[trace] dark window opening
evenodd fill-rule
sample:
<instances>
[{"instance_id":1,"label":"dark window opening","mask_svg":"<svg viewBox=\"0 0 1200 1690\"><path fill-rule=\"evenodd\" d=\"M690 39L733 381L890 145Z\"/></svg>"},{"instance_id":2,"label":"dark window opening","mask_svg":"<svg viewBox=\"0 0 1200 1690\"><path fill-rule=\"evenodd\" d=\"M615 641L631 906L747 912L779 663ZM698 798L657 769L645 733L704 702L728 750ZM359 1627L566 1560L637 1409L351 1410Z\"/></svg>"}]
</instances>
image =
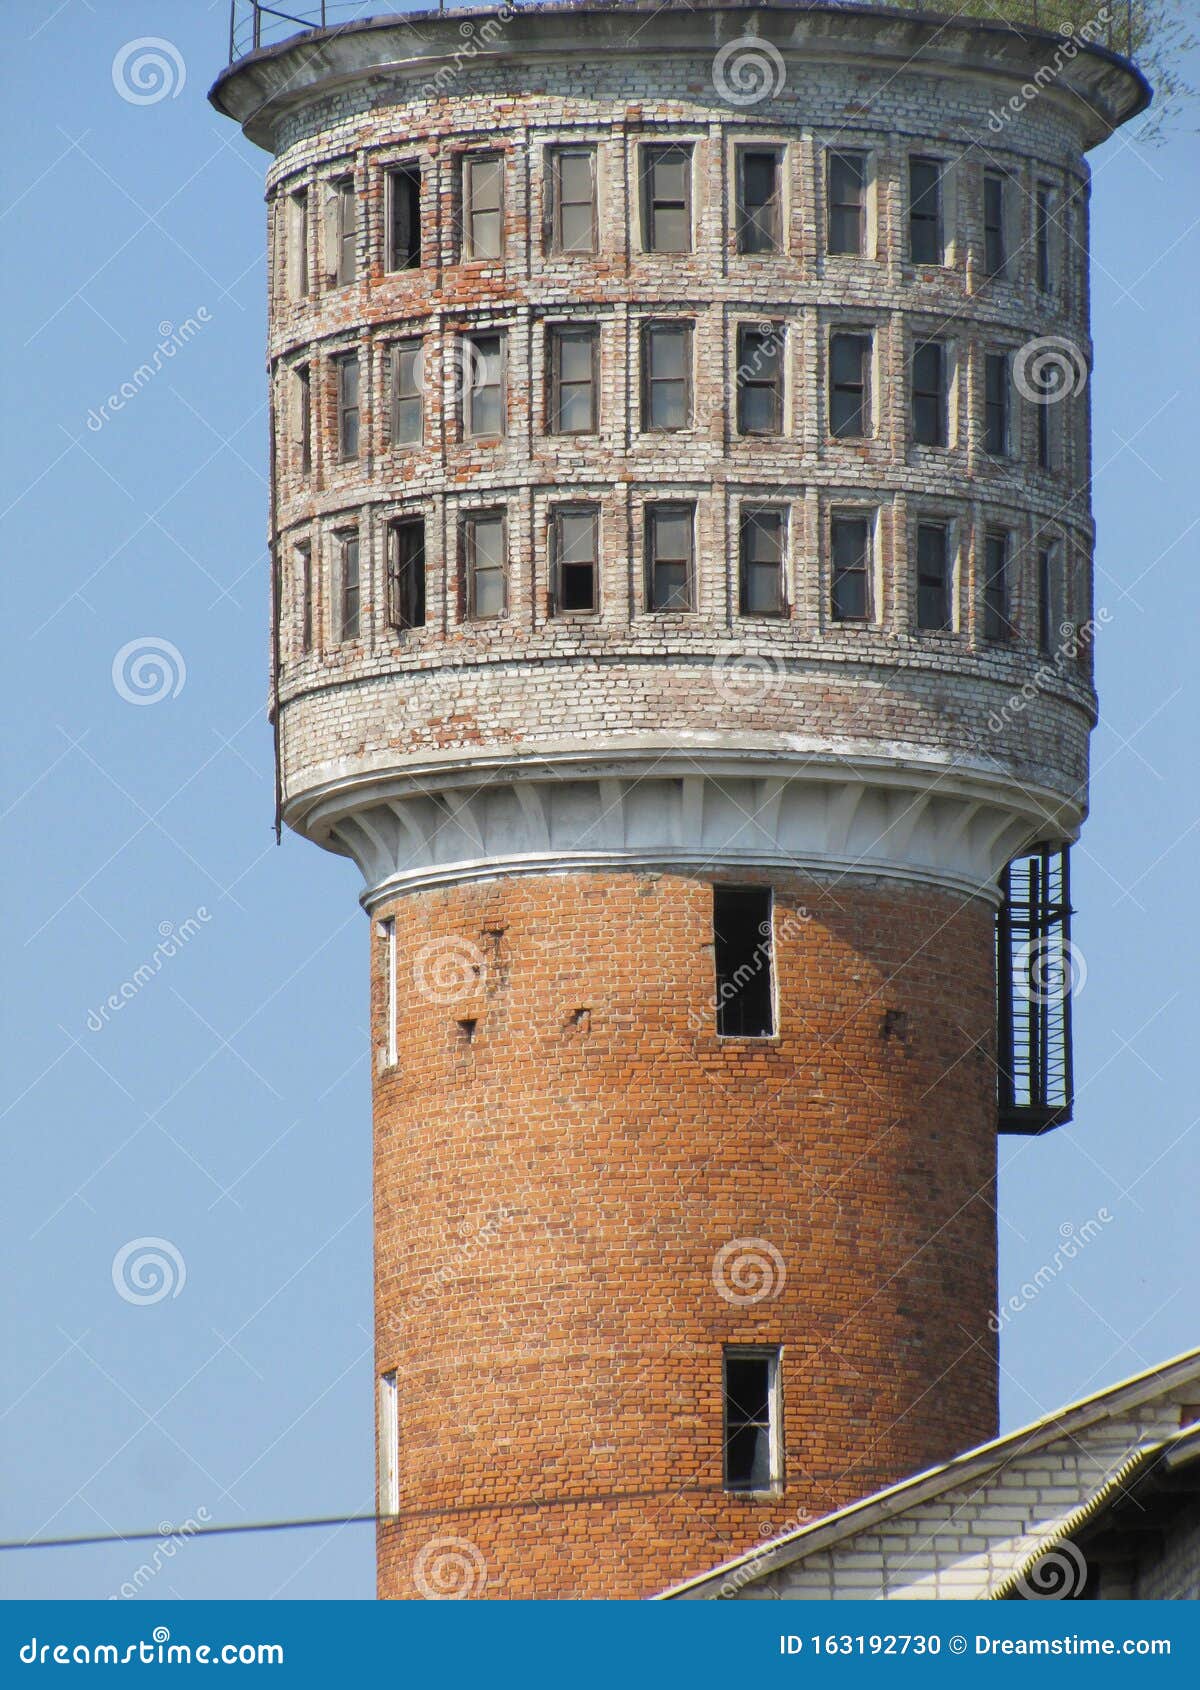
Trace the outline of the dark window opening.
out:
<instances>
[{"instance_id":1,"label":"dark window opening","mask_svg":"<svg viewBox=\"0 0 1200 1690\"><path fill-rule=\"evenodd\" d=\"M675 145L655 145L642 148L642 186L643 244L646 251L664 253L683 253L691 250L691 192L692 152L690 147Z\"/></svg>"},{"instance_id":2,"label":"dark window opening","mask_svg":"<svg viewBox=\"0 0 1200 1690\"><path fill-rule=\"evenodd\" d=\"M779 1481L777 1450L779 1442L778 1411L778 1350L726 1352L723 1361L724 1429L724 1485L727 1490L766 1490Z\"/></svg>"},{"instance_id":3,"label":"dark window opening","mask_svg":"<svg viewBox=\"0 0 1200 1690\"><path fill-rule=\"evenodd\" d=\"M863 255L866 242L866 156L859 153L830 153L828 160L827 185L827 243L830 254Z\"/></svg>"},{"instance_id":4,"label":"dark window opening","mask_svg":"<svg viewBox=\"0 0 1200 1690\"><path fill-rule=\"evenodd\" d=\"M984 177L984 272L990 279L1002 279L1007 269L1006 191L1007 187L1006 178L1000 173L987 172Z\"/></svg>"},{"instance_id":5,"label":"dark window opening","mask_svg":"<svg viewBox=\"0 0 1200 1690\"><path fill-rule=\"evenodd\" d=\"M552 522L552 536L555 608L559 612L594 612L597 607L597 581L599 513L595 507L562 508L555 512Z\"/></svg>"},{"instance_id":6,"label":"dark window opening","mask_svg":"<svg viewBox=\"0 0 1200 1690\"><path fill-rule=\"evenodd\" d=\"M311 379L309 366L303 365L296 368L296 400L297 410L296 425L300 457L300 468L302 473L310 473L312 466L312 424Z\"/></svg>"},{"instance_id":7,"label":"dark window opening","mask_svg":"<svg viewBox=\"0 0 1200 1690\"><path fill-rule=\"evenodd\" d=\"M1045 186L1038 186L1035 198L1035 247L1037 288L1043 293L1051 291L1053 283L1051 240L1053 190Z\"/></svg>"},{"instance_id":8,"label":"dark window opening","mask_svg":"<svg viewBox=\"0 0 1200 1690\"><path fill-rule=\"evenodd\" d=\"M948 444L948 410L945 347L939 342L927 342L914 348L911 367L913 436L917 444L942 448Z\"/></svg>"},{"instance_id":9,"label":"dark window opening","mask_svg":"<svg viewBox=\"0 0 1200 1690\"><path fill-rule=\"evenodd\" d=\"M313 595L312 550L311 541L302 541L296 545L295 554L300 604L300 649L302 654L307 654L312 650L313 632Z\"/></svg>"},{"instance_id":10,"label":"dark window opening","mask_svg":"<svg viewBox=\"0 0 1200 1690\"><path fill-rule=\"evenodd\" d=\"M1008 457L1010 450L1011 360L1007 353L987 353L985 360L985 450L988 455L996 457Z\"/></svg>"},{"instance_id":11,"label":"dark window opening","mask_svg":"<svg viewBox=\"0 0 1200 1690\"><path fill-rule=\"evenodd\" d=\"M1051 412L1048 405L1040 404L1037 408L1037 457L1038 467L1045 471L1052 471L1054 467L1054 456Z\"/></svg>"},{"instance_id":12,"label":"dark window opening","mask_svg":"<svg viewBox=\"0 0 1200 1690\"><path fill-rule=\"evenodd\" d=\"M1039 548L1037 564L1037 614L1039 651L1048 655L1054 647L1056 630L1056 549L1053 544Z\"/></svg>"},{"instance_id":13,"label":"dark window opening","mask_svg":"<svg viewBox=\"0 0 1200 1690\"><path fill-rule=\"evenodd\" d=\"M346 641L358 639L360 631L360 601L359 538L356 530L338 533L339 567L341 594L341 640Z\"/></svg>"},{"instance_id":14,"label":"dark window opening","mask_svg":"<svg viewBox=\"0 0 1200 1690\"><path fill-rule=\"evenodd\" d=\"M952 626L951 609L949 531L945 524L919 523L917 533L917 623L919 628L934 631L949 631Z\"/></svg>"},{"instance_id":15,"label":"dark window opening","mask_svg":"<svg viewBox=\"0 0 1200 1690\"><path fill-rule=\"evenodd\" d=\"M910 160L909 175L910 202L909 209L910 254L913 264L935 266L943 264L945 258L942 207L942 165L936 160L916 158Z\"/></svg>"},{"instance_id":16,"label":"dark window opening","mask_svg":"<svg viewBox=\"0 0 1200 1690\"><path fill-rule=\"evenodd\" d=\"M783 331L781 326L770 325L765 328L739 327L737 339L737 420L739 434L778 434L782 425L782 365Z\"/></svg>"},{"instance_id":17,"label":"dark window opening","mask_svg":"<svg viewBox=\"0 0 1200 1690\"><path fill-rule=\"evenodd\" d=\"M831 519L831 612L835 621L870 621L873 613L873 597L870 561L871 520L867 515L835 516Z\"/></svg>"},{"instance_id":18,"label":"dark window opening","mask_svg":"<svg viewBox=\"0 0 1200 1690\"><path fill-rule=\"evenodd\" d=\"M870 432L870 369L872 338L869 334L840 332L832 335L830 341L830 388L829 397L830 433L836 438L862 438Z\"/></svg>"},{"instance_id":19,"label":"dark window opening","mask_svg":"<svg viewBox=\"0 0 1200 1690\"><path fill-rule=\"evenodd\" d=\"M991 642L1005 642L1014 635L1010 609L1010 565L1011 535L1006 531L995 530L986 533L984 543L985 576L984 581L984 639Z\"/></svg>"},{"instance_id":20,"label":"dark window opening","mask_svg":"<svg viewBox=\"0 0 1200 1690\"><path fill-rule=\"evenodd\" d=\"M772 897L769 889L715 885L713 889L713 922L716 977L717 1032L721 1037L768 1037L774 1034Z\"/></svg>"},{"instance_id":21,"label":"dark window opening","mask_svg":"<svg viewBox=\"0 0 1200 1690\"><path fill-rule=\"evenodd\" d=\"M390 202L388 269L394 271L419 268L421 264L421 236L420 213L421 177L419 166L411 165L392 170L387 177Z\"/></svg>"},{"instance_id":22,"label":"dark window opening","mask_svg":"<svg viewBox=\"0 0 1200 1690\"><path fill-rule=\"evenodd\" d=\"M387 592L389 625L398 630L407 630L423 627L426 621L425 544L425 525L422 518L398 520L390 525L388 536L388 567Z\"/></svg>"},{"instance_id":23,"label":"dark window opening","mask_svg":"<svg viewBox=\"0 0 1200 1690\"><path fill-rule=\"evenodd\" d=\"M785 513L778 509L751 509L743 511L740 532L739 582L739 615L781 617L786 611L783 576L786 523Z\"/></svg>"},{"instance_id":24,"label":"dark window opening","mask_svg":"<svg viewBox=\"0 0 1200 1690\"><path fill-rule=\"evenodd\" d=\"M774 151L746 151L740 154L739 196L737 208L737 241L739 253L747 254L778 251L780 246L779 155Z\"/></svg>"}]
</instances>

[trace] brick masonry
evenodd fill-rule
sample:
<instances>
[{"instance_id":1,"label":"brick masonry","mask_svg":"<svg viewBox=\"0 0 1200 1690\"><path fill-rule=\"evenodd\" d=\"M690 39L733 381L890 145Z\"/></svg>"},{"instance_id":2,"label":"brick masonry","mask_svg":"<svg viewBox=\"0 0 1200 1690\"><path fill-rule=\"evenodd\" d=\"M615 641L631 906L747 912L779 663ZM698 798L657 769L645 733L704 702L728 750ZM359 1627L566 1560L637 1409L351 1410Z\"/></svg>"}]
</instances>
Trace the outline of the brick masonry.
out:
<instances>
[{"instance_id":1,"label":"brick masonry","mask_svg":"<svg viewBox=\"0 0 1200 1690\"><path fill-rule=\"evenodd\" d=\"M387 941L374 939L378 1368L399 1372L401 1523L380 1529L380 1593L409 1597L422 1551L452 1536L478 1550L489 1596L640 1596L724 1560L807 1513L814 1517L995 1433L996 1357L988 1320L995 1296L991 915L983 902L862 879L775 881L780 1035L771 1041L716 1038L710 884L702 878L598 874L509 880L408 896L397 905L397 1065L387 1066ZM722 1491L721 1347L742 1342L783 1345L784 1485L778 1495L746 1499ZM717 1252L736 1239L766 1239L784 1263L776 1294L735 1306L713 1284Z\"/></svg>"}]
</instances>

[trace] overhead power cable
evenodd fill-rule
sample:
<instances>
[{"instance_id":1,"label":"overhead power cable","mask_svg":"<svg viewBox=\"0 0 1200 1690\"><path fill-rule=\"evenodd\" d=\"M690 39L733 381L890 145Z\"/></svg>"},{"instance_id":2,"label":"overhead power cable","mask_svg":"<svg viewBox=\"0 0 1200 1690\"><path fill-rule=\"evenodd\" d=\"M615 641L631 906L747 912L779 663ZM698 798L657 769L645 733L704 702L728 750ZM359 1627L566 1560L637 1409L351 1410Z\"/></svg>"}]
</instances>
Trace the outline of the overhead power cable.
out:
<instances>
[{"instance_id":1,"label":"overhead power cable","mask_svg":"<svg viewBox=\"0 0 1200 1690\"><path fill-rule=\"evenodd\" d=\"M145 1541L164 1541L176 1538L190 1539L194 1537L280 1531L369 1523L374 1524L380 1516L372 1514L310 1518L299 1520L193 1526L186 1524L164 1529L55 1538L35 1538L27 1540L0 1541L0 1551L80 1547L119 1543L133 1543Z\"/></svg>"}]
</instances>

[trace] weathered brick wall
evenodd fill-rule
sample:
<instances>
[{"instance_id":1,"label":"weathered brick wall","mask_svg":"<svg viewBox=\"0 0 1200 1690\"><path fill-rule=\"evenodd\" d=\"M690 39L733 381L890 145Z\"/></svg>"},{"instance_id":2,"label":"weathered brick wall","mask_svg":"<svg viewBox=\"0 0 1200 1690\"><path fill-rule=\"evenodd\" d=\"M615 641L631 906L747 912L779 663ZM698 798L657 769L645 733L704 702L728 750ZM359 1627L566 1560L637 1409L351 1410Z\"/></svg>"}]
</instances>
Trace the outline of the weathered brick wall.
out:
<instances>
[{"instance_id":1,"label":"weathered brick wall","mask_svg":"<svg viewBox=\"0 0 1200 1690\"><path fill-rule=\"evenodd\" d=\"M778 672L768 696L722 714L717 729L775 743L798 727L831 740L906 741L930 758L945 754L1083 797L1093 708L1089 656L1048 666L1036 651L1035 572L1038 537L1061 541L1064 577L1059 620L1084 623L1092 611L1086 398L1055 407L1059 467L1035 470L1035 406L1018 404L1019 455L1001 463L983 453L983 351L1059 334L1088 352L1086 165L1064 104L1040 98L994 134L988 118L1012 92L1008 79L932 77L918 62L896 73L795 59L781 96L739 111L714 91L711 59L624 56L577 62L461 63L442 92L383 72L308 102L283 124L282 152L271 170L272 388L278 435L277 513L284 580L281 695L286 791L292 801L351 768L388 768L406 755L461 755L488 744L534 748L550 734L701 732L714 728L713 664L733 646ZM632 232L639 143L681 137L695 145L696 248L688 255L643 254ZM663 310L696 321L696 422L683 434L645 435L638 428L638 327ZM694 498L698 506L697 609L692 615L644 613L640 523L648 499ZM545 147L582 138L598 144L601 251L562 259L544 251ZM778 624L736 616L737 507L755 497L789 507L788 617ZM587 437L546 434L545 324L594 321L601 332L599 432ZM550 615L548 510L567 493L601 504L600 613L585 622ZM785 426L780 438L739 438L730 411L737 324L768 319L786 326ZM878 509L878 626L835 625L829 618L828 511L856 499ZM785 251L739 257L732 234L732 149L748 139L784 146ZM462 439L452 350L460 331L499 326L509 331L508 435L496 443ZM872 439L839 443L826 434L827 334L837 324L875 330L878 410ZM824 253L824 161L828 145L866 148L872 157L876 256L832 259ZM473 624L463 612L457 523L464 510L501 505L509 523L509 615ZM462 155L485 145L504 152L508 226L503 261L460 263L456 233ZM400 513L427 518L429 624L401 635L385 625L385 524ZM907 363L914 339L939 333L954 349L952 444L944 451L911 444ZM948 265L915 272L905 259L907 157L924 150L947 158ZM919 515L950 519L958 552L953 634L915 630L914 535ZM392 447L385 439L384 370L389 343L419 333L427 350L425 443ZM384 171L404 159L423 169L423 268L389 275L384 268ZM1002 648L982 641L982 538L998 523L1016 534L1015 643ZM336 288L325 275L319 208L329 180L352 169L359 194L358 281ZM982 278L983 168L1006 168L1017 186L1012 282ZM358 641L339 641L332 595L333 529L359 523L364 621ZM357 463L337 462L332 357L354 347L363 367L363 448ZM1035 289L1029 195L1044 181L1070 206L1051 295ZM310 190L310 298L288 297L282 205L298 187ZM311 474L301 474L286 415L293 368L311 365L317 451ZM315 651L301 655L293 547L310 539L318 565ZM1042 679L1015 716L1004 709L1040 669ZM550 664L545 687L531 688L527 663Z\"/></svg>"},{"instance_id":2,"label":"weathered brick wall","mask_svg":"<svg viewBox=\"0 0 1200 1690\"><path fill-rule=\"evenodd\" d=\"M465 1539L487 1567L486 1596L640 1596L729 1557L807 1513L814 1517L995 1433L997 1371L988 1318L995 1296L991 918L987 905L924 888L857 879L775 881L780 1034L773 1040L719 1040L715 1034L710 883L701 878L596 874L508 880L410 896L397 903L397 1065L387 1066L387 943L373 939L378 1370L399 1370L401 1524L380 1529L380 1592L414 1595L414 1566L449 1553L434 1540ZM776 1498L750 1500L722 1491L721 1346L731 1342L782 1344L786 1486ZM763 1238L780 1253L771 1296L739 1307L715 1289L714 1260L724 1244Z\"/></svg>"}]
</instances>

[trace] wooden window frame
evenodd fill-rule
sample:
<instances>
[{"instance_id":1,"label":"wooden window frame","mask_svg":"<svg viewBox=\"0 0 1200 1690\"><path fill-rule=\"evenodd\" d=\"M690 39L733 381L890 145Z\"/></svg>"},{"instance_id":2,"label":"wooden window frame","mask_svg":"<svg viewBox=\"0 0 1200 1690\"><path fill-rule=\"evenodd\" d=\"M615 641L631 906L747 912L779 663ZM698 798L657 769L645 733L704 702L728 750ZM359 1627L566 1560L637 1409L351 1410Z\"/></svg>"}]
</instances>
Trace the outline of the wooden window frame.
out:
<instances>
[{"instance_id":1,"label":"wooden window frame","mask_svg":"<svg viewBox=\"0 0 1200 1690\"><path fill-rule=\"evenodd\" d=\"M599 430L600 360L600 334L598 324L562 322L547 325L548 348L547 364L548 382L547 411L547 434L577 436L595 435ZM565 340L587 341L589 349L589 422L584 428L565 428L562 421L562 345Z\"/></svg>"},{"instance_id":2,"label":"wooden window frame","mask_svg":"<svg viewBox=\"0 0 1200 1690\"><path fill-rule=\"evenodd\" d=\"M1011 460L1014 456L1014 421L1012 352L1003 348L992 348L984 352L983 387L984 415L983 448L986 455L996 461ZM1002 367L1003 378L998 395L993 393L993 372ZM993 447L993 421L999 421L999 448Z\"/></svg>"},{"instance_id":3,"label":"wooden window frame","mask_svg":"<svg viewBox=\"0 0 1200 1690\"><path fill-rule=\"evenodd\" d=\"M361 539L358 526L345 526L334 530L338 562L338 644L348 644L362 639ZM349 566L353 558L353 571Z\"/></svg>"},{"instance_id":4,"label":"wooden window frame","mask_svg":"<svg viewBox=\"0 0 1200 1690\"><path fill-rule=\"evenodd\" d=\"M949 383L950 362L949 349L945 341L936 339L914 341L910 361L910 422L913 444L929 449L946 449L950 446ZM936 351L938 376L936 388L917 384L921 353ZM922 439L918 421L921 400L932 402L936 407L936 439Z\"/></svg>"},{"instance_id":5,"label":"wooden window frame","mask_svg":"<svg viewBox=\"0 0 1200 1690\"><path fill-rule=\"evenodd\" d=\"M423 256L423 224L422 207L424 182L422 169L418 159L389 165L385 172L386 241L385 268L388 274L398 274L422 268ZM415 185L415 227L410 230L410 237L406 251L410 256L401 263L399 256L399 214L398 185L401 179Z\"/></svg>"},{"instance_id":6,"label":"wooden window frame","mask_svg":"<svg viewBox=\"0 0 1200 1690\"><path fill-rule=\"evenodd\" d=\"M387 350L387 369L388 401L386 413L388 422L388 444L394 447L414 447L423 444L425 424L424 390L420 374L424 345L421 335L403 337L391 343ZM405 436L400 431L401 406L415 401L416 406L417 426L415 434ZM414 353L414 384L412 393L401 393L400 386L402 358Z\"/></svg>"},{"instance_id":7,"label":"wooden window frame","mask_svg":"<svg viewBox=\"0 0 1200 1690\"><path fill-rule=\"evenodd\" d=\"M461 538L464 572L466 620L473 622L489 622L503 620L509 614L509 583L508 576L509 560L507 512L500 506L465 512L461 519ZM502 606L495 613L481 615L477 609L478 601L477 584L480 571L477 558L477 534L479 525L485 523L498 522L500 529L501 564L489 567L483 573L497 573L502 583Z\"/></svg>"},{"instance_id":8,"label":"wooden window frame","mask_svg":"<svg viewBox=\"0 0 1200 1690\"><path fill-rule=\"evenodd\" d=\"M832 147L826 149L825 181L826 203L825 230L825 250L830 257L867 257L868 225L868 202L870 171L870 154L861 149ZM861 165L860 197L856 202L834 198L834 170L836 164L852 160ZM858 210L858 242L852 249L834 245L834 213L839 211Z\"/></svg>"},{"instance_id":9,"label":"wooden window frame","mask_svg":"<svg viewBox=\"0 0 1200 1690\"><path fill-rule=\"evenodd\" d=\"M775 437L784 434L786 346L786 325L772 322L768 333L761 325L742 323L737 326L735 340L736 372L735 387L735 421L737 434L748 437ZM773 344L777 351L774 376L769 382L748 369L751 356L743 350L750 338ZM765 390L772 394L773 420L767 427L752 427L747 424L743 398L743 393Z\"/></svg>"},{"instance_id":10,"label":"wooden window frame","mask_svg":"<svg viewBox=\"0 0 1200 1690\"><path fill-rule=\"evenodd\" d=\"M361 360L357 350L346 350L333 355L337 402L337 428L338 460L342 463L359 461L362 447L362 418L361 395L362 369ZM354 373L354 397L352 403L347 401L347 378L352 369ZM351 433L353 437L353 450L348 449ZM353 419L352 428L347 425L349 418Z\"/></svg>"},{"instance_id":11,"label":"wooden window frame","mask_svg":"<svg viewBox=\"0 0 1200 1690\"><path fill-rule=\"evenodd\" d=\"M507 191L506 154L501 150L491 149L486 151L465 153L461 161L461 202L462 206L461 255L464 261L501 263L504 257L507 231ZM474 174L476 167L485 164L494 164L497 168L499 188L496 214L499 219L495 253L480 251L476 242L475 217L492 214L492 207L477 209L473 203L475 193Z\"/></svg>"},{"instance_id":12,"label":"wooden window frame","mask_svg":"<svg viewBox=\"0 0 1200 1690\"><path fill-rule=\"evenodd\" d=\"M983 640L989 644L1002 645L1012 644L1016 636L1012 599L1013 530L996 525L988 525L982 538L983 574ZM1001 545L999 570L994 567L994 548L997 543Z\"/></svg>"},{"instance_id":13,"label":"wooden window frame","mask_svg":"<svg viewBox=\"0 0 1200 1690\"><path fill-rule=\"evenodd\" d=\"M777 1495L784 1484L783 1396L782 1379L782 1347L770 1345L726 1345L722 1355L722 1485L725 1493L740 1496ZM770 1473L765 1484L741 1484L732 1482L730 1475L729 1448L734 1430L759 1423L751 1419L731 1417L731 1393L729 1381L729 1365L731 1361L750 1360L765 1362L767 1367L767 1423L762 1429L767 1432Z\"/></svg>"},{"instance_id":14,"label":"wooden window frame","mask_svg":"<svg viewBox=\"0 0 1200 1690\"><path fill-rule=\"evenodd\" d=\"M735 154L734 201L735 249L740 256L771 256L783 252L784 180L784 166L785 150L781 144L747 142L738 144ZM747 231L760 227L749 214L746 185L746 165L751 158L769 158L773 167L773 191L769 200L763 203L770 210L770 227L767 234L769 244L760 246L747 244Z\"/></svg>"},{"instance_id":15,"label":"wooden window frame","mask_svg":"<svg viewBox=\"0 0 1200 1690\"><path fill-rule=\"evenodd\" d=\"M954 633L955 627L953 537L953 525L950 519L942 516L919 516L916 523L914 548L915 626L923 633ZM921 540L925 532L938 532L942 536L939 579L935 582L925 573ZM927 587L941 593L943 615L940 621L926 620L922 614L922 596Z\"/></svg>"},{"instance_id":16,"label":"wooden window frame","mask_svg":"<svg viewBox=\"0 0 1200 1690\"><path fill-rule=\"evenodd\" d=\"M787 506L749 501L741 506L738 515L738 615L745 618L779 620L788 618L787 566L789 539L789 510ZM748 554L748 537L755 526L765 517L772 519L778 530L778 556L775 563L776 581L776 608L772 610L752 609L749 602L751 597L748 587L751 570L764 570L769 566L760 560L751 559Z\"/></svg>"},{"instance_id":17,"label":"wooden window frame","mask_svg":"<svg viewBox=\"0 0 1200 1690\"><path fill-rule=\"evenodd\" d=\"M643 516L644 587L646 611L651 614L693 614L696 609L696 533L697 507L695 501L679 500L654 500L646 503ZM669 513L686 516L689 549L684 559L664 558L659 556L656 543L658 518ZM660 564L675 564L682 562L685 566L686 603L673 605L655 603L656 572Z\"/></svg>"},{"instance_id":18,"label":"wooden window frame","mask_svg":"<svg viewBox=\"0 0 1200 1690\"><path fill-rule=\"evenodd\" d=\"M600 612L601 509L599 502L584 500L570 500L554 505L550 514L551 606L554 617L593 617ZM577 564L565 565L563 554L562 519L566 517L586 515L591 520L593 539L591 564L592 578L592 603L586 607L570 607L565 604L564 573L567 567L576 568Z\"/></svg>"},{"instance_id":19,"label":"wooden window frame","mask_svg":"<svg viewBox=\"0 0 1200 1690\"><path fill-rule=\"evenodd\" d=\"M1008 203L1010 179L1006 172L998 170L984 170L982 183L981 225L983 232L982 259L982 273L989 280L997 281L1007 279L1010 261L1008 231ZM989 189L992 185L999 188L999 214L998 221L989 216ZM992 250L993 239L998 250Z\"/></svg>"},{"instance_id":20,"label":"wooden window frame","mask_svg":"<svg viewBox=\"0 0 1200 1690\"><path fill-rule=\"evenodd\" d=\"M598 181L598 149L595 143L580 143L554 146L548 149L547 170L550 204L548 224L548 249L553 255L567 257L593 255L599 250ZM567 247L564 243L562 214L563 205L562 162L565 156L585 156L589 163L591 184L590 207L590 239L588 245ZM572 200L571 204L581 204L585 202Z\"/></svg>"},{"instance_id":21,"label":"wooden window frame","mask_svg":"<svg viewBox=\"0 0 1200 1690\"><path fill-rule=\"evenodd\" d=\"M425 627L427 620L427 524L423 513L397 515L389 519L386 529L386 606L388 626L395 632L409 632ZM410 529L420 531L419 557L402 560L400 541L402 532Z\"/></svg>"},{"instance_id":22,"label":"wooden window frame","mask_svg":"<svg viewBox=\"0 0 1200 1690\"><path fill-rule=\"evenodd\" d=\"M948 254L945 221L945 185L946 163L943 159L928 154L912 154L908 161L907 234L909 262L915 267L923 269L945 267ZM921 167L935 171L934 196L934 208L932 213L917 208L925 196L915 191L914 172ZM936 258L917 257L917 230L933 226Z\"/></svg>"},{"instance_id":23,"label":"wooden window frame","mask_svg":"<svg viewBox=\"0 0 1200 1690\"><path fill-rule=\"evenodd\" d=\"M834 506L830 511L828 523L829 571L829 609L831 621L838 625L858 627L875 625L877 621L877 584L875 578L878 511L876 507L851 506ZM852 524L862 524L864 532L860 561L851 569L837 564L837 530ZM839 609L838 587L840 579L848 574L861 575L863 580L863 611L856 614Z\"/></svg>"},{"instance_id":24,"label":"wooden window frame","mask_svg":"<svg viewBox=\"0 0 1200 1690\"><path fill-rule=\"evenodd\" d=\"M846 326L831 329L828 338L828 433L832 440L859 440L872 438L874 429L873 378L875 350L875 335L872 329ZM860 341L860 381L849 383L836 379L836 344L840 341ZM835 428L835 396L840 393L861 394L859 409L861 427L854 431Z\"/></svg>"},{"instance_id":25,"label":"wooden window frame","mask_svg":"<svg viewBox=\"0 0 1200 1690\"><path fill-rule=\"evenodd\" d=\"M641 203L641 228L642 250L647 253L679 257L695 250L694 201L695 143L668 141L641 142L638 163L639 190ZM680 154L685 162L684 197L682 201L656 199L652 192L654 161L672 152ZM687 245L679 249L667 249L656 244L655 220L659 206L665 209L682 209L687 235Z\"/></svg>"},{"instance_id":26,"label":"wooden window frame","mask_svg":"<svg viewBox=\"0 0 1200 1690\"><path fill-rule=\"evenodd\" d=\"M508 334L504 328L467 331L461 335L458 350L463 377L461 387L461 424L464 439L477 440L504 439L508 431ZM476 386L472 375L478 366L480 342L492 340L498 343L498 409L499 427L495 430L481 430L474 427L474 397L477 392L486 390Z\"/></svg>"},{"instance_id":27,"label":"wooden window frame","mask_svg":"<svg viewBox=\"0 0 1200 1690\"><path fill-rule=\"evenodd\" d=\"M681 433L694 426L694 360L695 324L692 319L654 318L641 324L641 420L643 433ZM678 333L683 339L683 419L677 426L653 423L652 392L656 384L675 383L681 379L673 376L658 377L653 374L651 348L653 337L659 333Z\"/></svg>"}]
</instances>

